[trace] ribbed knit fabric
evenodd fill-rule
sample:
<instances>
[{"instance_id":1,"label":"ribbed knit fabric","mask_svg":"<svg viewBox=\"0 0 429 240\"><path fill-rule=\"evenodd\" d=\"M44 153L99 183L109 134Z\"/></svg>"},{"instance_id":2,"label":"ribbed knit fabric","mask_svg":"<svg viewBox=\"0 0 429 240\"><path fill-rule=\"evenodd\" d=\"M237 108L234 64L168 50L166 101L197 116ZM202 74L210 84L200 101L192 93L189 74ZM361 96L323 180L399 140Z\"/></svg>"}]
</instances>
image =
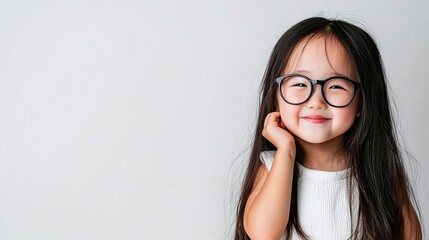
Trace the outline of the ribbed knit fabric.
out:
<instances>
[{"instance_id":1,"label":"ribbed knit fabric","mask_svg":"<svg viewBox=\"0 0 429 240\"><path fill-rule=\"evenodd\" d=\"M344 240L350 238L352 234L351 227L351 219L349 208L349 187L347 179L350 169L346 169L341 171L331 172L315 170L304 167L297 160L295 163L298 167L299 175L297 189L298 214L301 227L304 232L310 239L321 240ZM353 191L352 198L353 232L356 228L359 200L359 193L355 182L352 178L352 187ZM267 168L268 172L271 169L276 151L263 151L260 155L260 159ZM300 239L294 228L291 239ZM285 240L285 235L281 238Z\"/></svg>"}]
</instances>

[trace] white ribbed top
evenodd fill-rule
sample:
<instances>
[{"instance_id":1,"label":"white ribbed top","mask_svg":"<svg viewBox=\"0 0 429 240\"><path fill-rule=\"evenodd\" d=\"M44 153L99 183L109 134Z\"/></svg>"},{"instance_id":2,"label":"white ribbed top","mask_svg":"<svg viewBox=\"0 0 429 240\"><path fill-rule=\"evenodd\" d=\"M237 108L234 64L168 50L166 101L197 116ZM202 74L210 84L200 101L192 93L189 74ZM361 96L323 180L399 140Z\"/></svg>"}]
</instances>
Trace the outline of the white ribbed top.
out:
<instances>
[{"instance_id":1,"label":"white ribbed top","mask_svg":"<svg viewBox=\"0 0 429 240\"><path fill-rule=\"evenodd\" d=\"M298 214L301 227L310 239L325 240L341 240L348 239L352 233L350 228L351 218L349 211L349 187L347 179L351 169L347 169L334 172L330 172L310 169L305 167L296 161L295 163L298 167L299 175L297 189ZM359 199L358 189L353 178L352 185L353 190L352 199L353 223L353 229L356 228ZM276 151L263 151L260 155L261 160L267 168L268 172L271 169ZM292 235L292 239L300 239L298 234L294 231ZM284 235L282 239L286 239Z\"/></svg>"}]
</instances>

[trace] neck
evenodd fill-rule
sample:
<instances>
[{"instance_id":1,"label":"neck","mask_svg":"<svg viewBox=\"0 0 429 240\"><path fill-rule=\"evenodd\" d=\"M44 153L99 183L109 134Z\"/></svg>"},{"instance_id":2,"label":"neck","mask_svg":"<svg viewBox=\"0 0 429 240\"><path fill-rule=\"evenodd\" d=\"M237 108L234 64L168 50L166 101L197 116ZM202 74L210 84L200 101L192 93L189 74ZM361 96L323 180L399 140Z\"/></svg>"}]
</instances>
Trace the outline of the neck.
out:
<instances>
[{"instance_id":1,"label":"neck","mask_svg":"<svg viewBox=\"0 0 429 240\"><path fill-rule=\"evenodd\" d=\"M347 168L346 158L345 157L346 155L342 147L342 135L326 142L316 144L307 142L297 137L295 137L301 148L302 153L301 164L305 167L311 169L323 171L339 171L343 170Z\"/></svg>"}]
</instances>

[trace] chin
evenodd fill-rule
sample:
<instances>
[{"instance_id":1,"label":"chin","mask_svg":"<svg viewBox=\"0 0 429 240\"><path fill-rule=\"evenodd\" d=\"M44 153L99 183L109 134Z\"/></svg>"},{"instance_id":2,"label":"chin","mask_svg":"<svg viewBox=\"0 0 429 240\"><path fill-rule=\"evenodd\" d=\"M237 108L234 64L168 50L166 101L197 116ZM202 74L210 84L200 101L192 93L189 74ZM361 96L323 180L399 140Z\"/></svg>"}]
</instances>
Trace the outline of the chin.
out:
<instances>
[{"instance_id":1,"label":"chin","mask_svg":"<svg viewBox=\"0 0 429 240\"><path fill-rule=\"evenodd\" d=\"M333 137L321 136L314 136L316 135L308 136L299 136L295 135L295 137L299 142L303 142L309 144L321 144L329 142L335 139L337 139Z\"/></svg>"}]
</instances>

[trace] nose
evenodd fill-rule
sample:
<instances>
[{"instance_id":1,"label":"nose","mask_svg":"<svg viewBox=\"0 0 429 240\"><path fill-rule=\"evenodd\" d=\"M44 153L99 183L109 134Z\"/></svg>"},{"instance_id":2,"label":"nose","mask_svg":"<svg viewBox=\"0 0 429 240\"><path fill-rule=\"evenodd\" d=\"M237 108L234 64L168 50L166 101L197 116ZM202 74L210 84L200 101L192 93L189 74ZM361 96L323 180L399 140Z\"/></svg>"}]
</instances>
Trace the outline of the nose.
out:
<instances>
[{"instance_id":1,"label":"nose","mask_svg":"<svg viewBox=\"0 0 429 240\"><path fill-rule=\"evenodd\" d=\"M313 87L313 92L312 92L310 97L307 101L306 103L306 107L312 109L325 109L327 108L327 104L324 99L322 94L322 90L320 85L318 84Z\"/></svg>"}]
</instances>

